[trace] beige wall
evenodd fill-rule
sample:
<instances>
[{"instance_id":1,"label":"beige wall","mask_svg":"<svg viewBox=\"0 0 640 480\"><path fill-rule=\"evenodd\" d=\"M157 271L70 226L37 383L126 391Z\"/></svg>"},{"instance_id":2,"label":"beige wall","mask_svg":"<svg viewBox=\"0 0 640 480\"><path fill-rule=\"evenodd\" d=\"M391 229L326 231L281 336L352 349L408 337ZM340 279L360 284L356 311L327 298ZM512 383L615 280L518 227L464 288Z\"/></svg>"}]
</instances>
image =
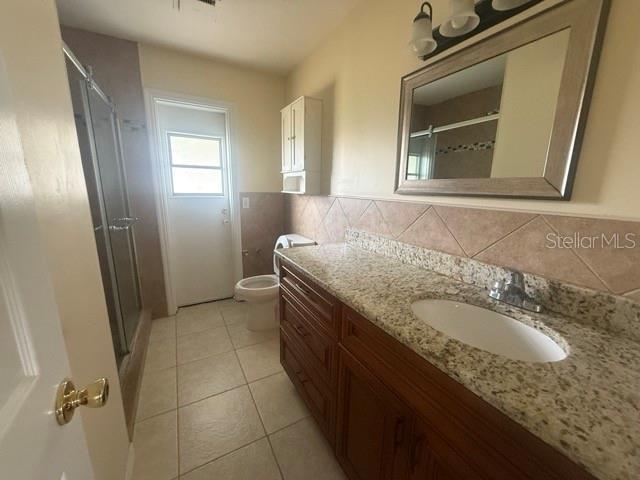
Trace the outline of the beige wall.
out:
<instances>
[{"instance_id":1,"label":"beige wall","mask_svg":"<svg viewBox=\"0 0 640 480\"><path fill-rule=\"evenodd\" d=\"M570 34L570 30L566 29L555 34L521 47L508 53L507 57L495 149L490 177L530 177L543 176L546 158L557 105L558 97Z\"/></svg>"},{"instance_id":2,"label":"beige wall","mask_svg":"<svg viewBox=\"0 0 640 480\"><path fill-rule=\"evenodd\" d=\"M255 70L244 68L154 46L140 44L139 49L143 87L232 103L231 131L234 150L232 154L237 166L239 191L267 192L281 190L280 163L280 110L284 104L284 77Z\"/></svg>"},{"instance_id":3,"label":"beige wall","mask_svg":"<svg viewBox=\"0 0 640 480\"><path fill-rule=\"evenodd\" d=\"M111 383L111 398L103 409L80 412L97 480L114 480L124 478L129 446L114 355L106 309L69 91L54 0L12 0L3 4L0 26L0 45L4 54L15 103L19 129L23 132L23 147L34 193L36 208L53 283L74 382L83 386L98 377L108 377ZM27 30L38 35L24 35Z\"/></svg>"},{"instance_id":4,"label":"beige wall","mask_svg":"<svg viewBox=\"0 0 640 480\"><path fill-rule=\"evenodd\" d=\"M396 152L400 77L421 66L422 62L411 56L408 46L411 21L418 10L420 1L412 0L368 0L355 9L335 33L293 71L287 80L287 101L304 94L324 99L323 144L324 194L406 198L393 195ZM572 201L560 202L442 197L409 197L414 201L547 212L640 219L640 191L637 187L640 169L637 153L640 149L640 137L637 133L640 77L640 32L634 19L640 18L640 3L635 0L615 0L612 6ZM448 9L446 0L434 0L435 24L441 22Z\"/></svg>"}]
</instances>

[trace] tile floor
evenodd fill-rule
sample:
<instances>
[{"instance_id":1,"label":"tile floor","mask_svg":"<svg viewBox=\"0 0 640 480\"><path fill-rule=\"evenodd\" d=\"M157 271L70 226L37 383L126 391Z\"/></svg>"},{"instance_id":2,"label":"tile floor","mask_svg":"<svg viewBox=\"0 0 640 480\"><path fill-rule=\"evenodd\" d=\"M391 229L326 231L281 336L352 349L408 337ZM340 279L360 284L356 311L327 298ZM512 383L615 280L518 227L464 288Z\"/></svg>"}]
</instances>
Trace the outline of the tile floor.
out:
<instances>
[{"instance_id":1,"label":"tile floor","mask_svg":"<svg viewBox=\"0 0 640 480\"><path fill-rule=\"evenodd\" d=\"M334 480L346 479L327 444L280 365L278 332L249 332L244 326L247 314L246 305L229 300L180 309L176 316L154 321L146 360L134 433L135 458L133 480Z\"/></svg>"}]
</instances>

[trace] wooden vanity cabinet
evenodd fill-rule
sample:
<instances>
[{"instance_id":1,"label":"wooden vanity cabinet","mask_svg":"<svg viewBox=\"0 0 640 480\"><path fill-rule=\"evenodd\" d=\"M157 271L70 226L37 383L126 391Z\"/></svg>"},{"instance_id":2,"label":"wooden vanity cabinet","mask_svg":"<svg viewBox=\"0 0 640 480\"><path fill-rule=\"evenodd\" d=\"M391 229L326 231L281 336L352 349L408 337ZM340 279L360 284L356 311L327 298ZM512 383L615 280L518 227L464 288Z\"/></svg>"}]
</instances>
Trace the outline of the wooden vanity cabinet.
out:
<instances>
[{"instance_id":1,"label":"wooden vanity cabinet","mask_svg":"<svg viewBox=\"0 0 640 480\"><path fill-rule=\"evenodd\" d=\"M352 309L342 304L287 262L282 262L280 295L281 363L335 451L338 460L350 480L595 480L589 473L428 362Z\"/></svg>"},{"instance_id":2,"label":"wooden vanity cabinet","mask_svg":"<svg viewBox=\"0 0 640 480\"><path fill-rule=\"evenodd\" d=\"M406 478L409 431L412 416L410 411L397 396L376 378L351 354L341 349L340 359L336 456L351 480L377 480Z\"/></svg>"}]
</instances>

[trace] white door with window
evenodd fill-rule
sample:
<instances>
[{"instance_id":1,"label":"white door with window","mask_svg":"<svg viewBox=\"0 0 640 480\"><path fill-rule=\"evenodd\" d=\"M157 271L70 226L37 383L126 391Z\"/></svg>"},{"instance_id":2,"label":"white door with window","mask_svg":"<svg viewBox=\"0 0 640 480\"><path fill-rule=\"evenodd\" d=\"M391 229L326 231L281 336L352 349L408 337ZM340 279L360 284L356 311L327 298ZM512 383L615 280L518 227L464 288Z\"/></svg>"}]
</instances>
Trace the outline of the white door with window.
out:
<instances>
[{"instance_id":1,"label":"white door with window","mask_svg":"<svg viewBox=\"0 0 640 480\"><path fill-rule=\"evenodd\" d=\"M227 146L227 115L225 111L174 102L159 101L156 108L162 166L163 192L166 202L166 222L169 269L176 305L182 306L231 297L234 290L234 270L232 250L232 234L230 208L230 189Z\"/></svg>"},{"instance_id":2,"label":"white door with window","mask_svg":"<svg viewBox=\"0 0 640 480\"><path fill-rule=\"evenodd\" d=\"M90 480L94 478L80 418L64 426L58 425L54 412L54 403L58 384L70 374L70 370L54 293L42 248L29 177L25 166L21 140L10 98L8 82L0 50L0 478L19 480Z\"/></svg>"}]
</instances>

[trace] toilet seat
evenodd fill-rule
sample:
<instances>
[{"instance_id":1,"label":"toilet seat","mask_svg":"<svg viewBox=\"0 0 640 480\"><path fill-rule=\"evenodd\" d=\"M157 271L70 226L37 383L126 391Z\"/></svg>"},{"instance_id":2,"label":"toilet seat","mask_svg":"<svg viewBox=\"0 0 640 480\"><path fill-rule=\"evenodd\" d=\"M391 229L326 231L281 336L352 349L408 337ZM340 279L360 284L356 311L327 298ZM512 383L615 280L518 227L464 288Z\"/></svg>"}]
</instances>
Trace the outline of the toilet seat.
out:
<instances>
[{"instance_id":1,"label":"toilet seat","mask_svg":"<svg viewBox=\"0 0 640 480\"><path fill-rule=\"evenodd\" d=\"M235 292L238 300L253 301L259 301L272 299L278 297L279 281L278 276L272 274L270 275L263 275L245 278L241 280L237 283Z\"/></svg>"}]
</instances>

